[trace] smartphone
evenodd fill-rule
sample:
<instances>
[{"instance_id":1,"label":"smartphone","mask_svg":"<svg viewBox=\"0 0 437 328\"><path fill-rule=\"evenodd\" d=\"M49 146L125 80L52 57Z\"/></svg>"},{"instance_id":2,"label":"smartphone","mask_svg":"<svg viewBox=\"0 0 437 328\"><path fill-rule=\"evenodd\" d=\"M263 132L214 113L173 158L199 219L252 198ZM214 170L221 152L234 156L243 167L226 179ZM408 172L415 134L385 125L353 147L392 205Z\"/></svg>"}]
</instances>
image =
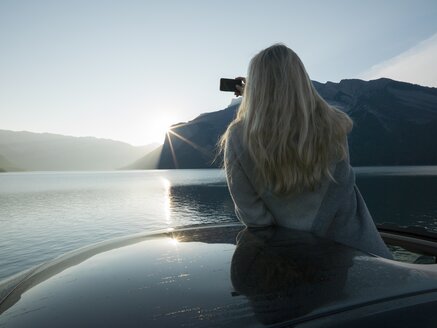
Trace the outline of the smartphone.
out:
<instances>
[{"instance_id":1,"label":"smartphone","mask_svg":"<svg viewBox=\"0 0 437 328\"><path fill-rule=\"evenodd\" d=\"M236 89L236 85L242 86L242 80L238 79L234 79L222 78L220 80L220 91L227 91L234 92L239 91Z\"/></svg>"}]
</instances>

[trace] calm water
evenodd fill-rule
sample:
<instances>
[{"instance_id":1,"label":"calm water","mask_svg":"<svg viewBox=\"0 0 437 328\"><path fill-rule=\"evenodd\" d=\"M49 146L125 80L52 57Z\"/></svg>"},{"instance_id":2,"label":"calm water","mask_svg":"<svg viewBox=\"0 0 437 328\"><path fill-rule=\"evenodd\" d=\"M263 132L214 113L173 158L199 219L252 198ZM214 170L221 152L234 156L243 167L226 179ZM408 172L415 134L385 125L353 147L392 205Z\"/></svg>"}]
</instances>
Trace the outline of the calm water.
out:
<instances>
[{"instance_id":1,"label":"calm water","mask_svg":"<svg viewBox=\"0 0 437 328\"><path fill-rule=\"evenodd\" d=\"M8 276L77 248L114 237L172 227L206 223L236 222L232 203L226 187L223 172L219 170L174 170L170 171L68 172L0 173L0 279ZM356 168L358 185L377 223L390 222L401 225L421 225L437 232L437 167L392 167L388 168Z\"/></svg>"}]
</instances>

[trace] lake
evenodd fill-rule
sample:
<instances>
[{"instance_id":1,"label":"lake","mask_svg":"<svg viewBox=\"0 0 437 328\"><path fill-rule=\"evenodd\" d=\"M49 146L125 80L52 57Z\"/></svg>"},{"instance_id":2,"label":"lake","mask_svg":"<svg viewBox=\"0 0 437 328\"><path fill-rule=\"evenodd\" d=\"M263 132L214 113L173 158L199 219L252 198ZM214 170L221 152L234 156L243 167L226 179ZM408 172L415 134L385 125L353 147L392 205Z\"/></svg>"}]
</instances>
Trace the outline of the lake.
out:
<instances>
[{"instance_id":1,"label":"lake","mask_svg":"<svg viewBox=\"0 0 437 328\"><path fill-rule=\"evenodd\" d=\"M169 228L207 223L237 222L222 170L152 170L148 171L81 172L33 172L0 174L0 280L13 274L83 246L120 236ZM401 225L420 225L437 233L437 166L416 167L376 167L356 168L357 183L376 222L381 223L385 222Z\"/></svg>"}]
</instances>

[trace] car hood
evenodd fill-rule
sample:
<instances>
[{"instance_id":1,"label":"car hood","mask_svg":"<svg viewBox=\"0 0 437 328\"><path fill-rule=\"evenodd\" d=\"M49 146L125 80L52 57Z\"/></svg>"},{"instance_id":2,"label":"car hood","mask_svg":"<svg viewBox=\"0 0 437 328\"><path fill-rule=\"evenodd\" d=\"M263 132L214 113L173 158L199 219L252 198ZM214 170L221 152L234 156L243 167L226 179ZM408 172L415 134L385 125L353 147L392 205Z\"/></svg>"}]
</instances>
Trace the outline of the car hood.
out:
<instances>
[{"instance_id":1,"label":"car hood","mask_svg":"<svg viewBox=\"0 0 437 328\"><path fill-rule=\"evenodd\" d=\"M204 327L215 326L262 326L268 324L301 324L316 321L332 315L370 306L381 306L423 295L435 297L437 286L437 265L420 265L401 263L377 257L304 232L281 228L246 229L240 225L222 225L189 228L121 238L82 249L9 279L1 284L0 325L19 327L58 326L68 327L79 326L184 326Z\"/></svg>"}]
</instances>

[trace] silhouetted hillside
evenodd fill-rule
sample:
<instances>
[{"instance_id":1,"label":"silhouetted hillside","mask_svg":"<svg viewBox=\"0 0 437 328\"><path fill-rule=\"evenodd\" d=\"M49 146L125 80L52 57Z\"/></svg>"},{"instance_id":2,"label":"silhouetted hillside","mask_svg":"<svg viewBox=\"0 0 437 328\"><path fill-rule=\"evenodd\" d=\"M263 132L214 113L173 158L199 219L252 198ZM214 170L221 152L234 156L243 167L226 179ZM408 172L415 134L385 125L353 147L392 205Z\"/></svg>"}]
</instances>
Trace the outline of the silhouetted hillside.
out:
<instances>
[{"instance_id":1,"label":"silhouetted hillside","mask_svg":"<svg viewBox=\"0 0 437 328\"><path fill-rule=\"evenodd\" d=\"M105 139L100 139L92 137L74 137L54 134L44 133L18 132L14 131L0 130L0 152L12 165L25 170L113 170L129 164L139 159L155 148L158 145L152 145L139 147L135 147L126 143Z\"/></svg>"},{"instance_id":2,"label":"silhouetted hillside","mask_svg":"<svg viewBox=\"0 0 437 328\"><path fill-rule=\"evenodd\" d=\"M0 156L0 172L17 171L21 171L21 169L19 168L8 160L8 159L1 155Z\"/></svg>"},{"instance_id":3,"label":"silhouetted hillside","mask_svg":"<svg viewBox=\"0 0 437 328\"><path fill-rule=\"evenodd\" d=\"M133 163L130 164L121 168L123 170L149 169L153 169L157 168L160 160L163 146L161 145L150 152L145 156L144 156Z\"/></svg>"},{"instance_id":4,"label":"silhouetted hillside","mask_svg":"<svg viewBox=\"0 0 437 328\"><path fill-rule=\"evenodd\" d=\"M320 95L331 104L348 113L354 121L354 128L349 137L349 141L352 165L359 166L386 165L437 165L437 88L429 88L383 78L378 80L364 81L356 79L344 80L338 83L329 82L323 83L313 82ZM163 146L162 153L157 167L165 169L172 168L201 168L216 167L220 165L221 160L212 163L216 152L215 146L219 137L224 131L235 115L238 105L233 105L221 111L203 114L189 122L172 126L173 133L168 135Z\"/></svg>"}]
</instances>

